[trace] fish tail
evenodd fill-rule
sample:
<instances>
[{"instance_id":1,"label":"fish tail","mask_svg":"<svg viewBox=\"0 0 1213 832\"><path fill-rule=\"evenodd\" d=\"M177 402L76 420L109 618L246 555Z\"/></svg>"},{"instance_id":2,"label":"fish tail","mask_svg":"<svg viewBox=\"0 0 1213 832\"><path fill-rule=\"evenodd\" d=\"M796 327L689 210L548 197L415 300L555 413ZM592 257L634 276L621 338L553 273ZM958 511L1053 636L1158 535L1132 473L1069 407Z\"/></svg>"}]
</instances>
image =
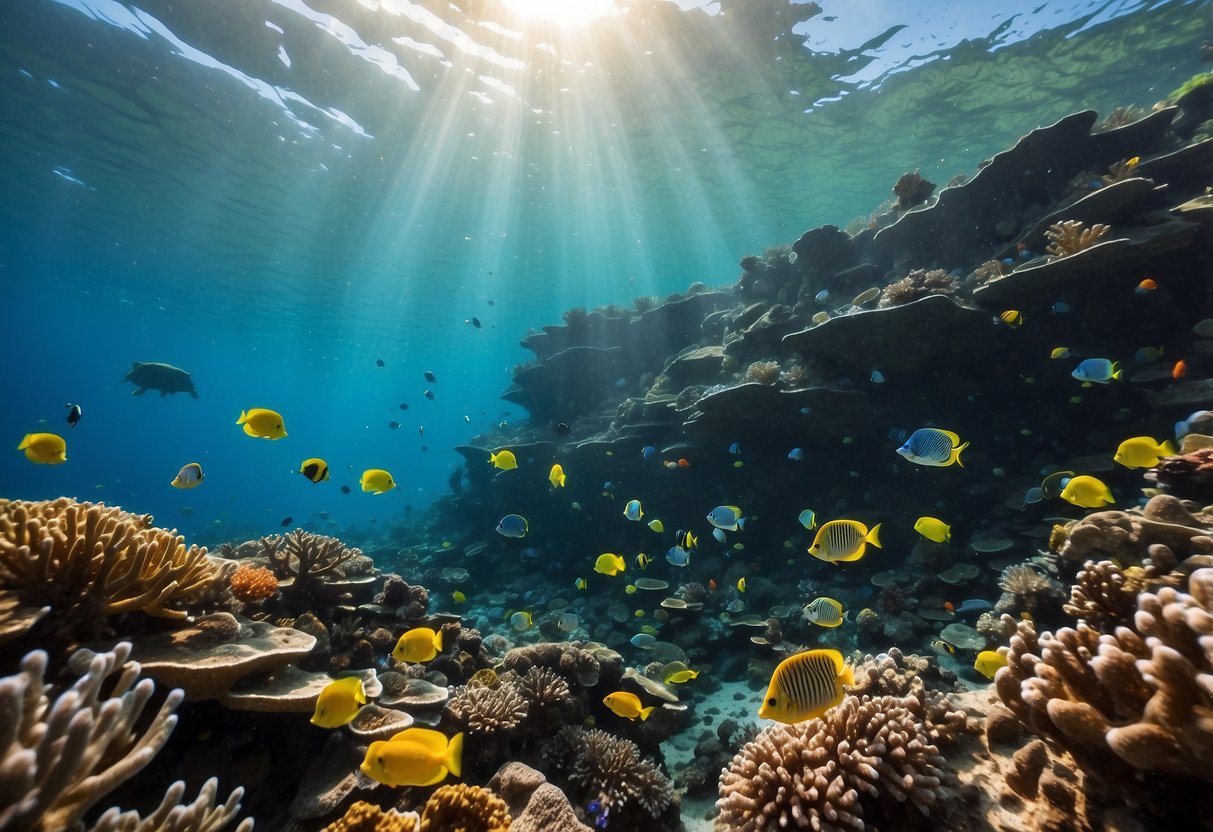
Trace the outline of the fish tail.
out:
<instances>
[{"instance_id":1,"label":"fish tail","mask_svg":"<svg viewBox=\"0 0 1213 832\"><path fill-rule=\"evenodd\" d=\"M441 653L443 648L442 639L442 630L440 629L435 632L432 642L436 652Z\"/></svg>"},{"instance_id":2,"label":"fish tail","mask_svg":"<svg viewBox=\"0 0 1213 832\"><path fill-rule=\"evenodd\" d=\"M878 548L883 548L878 536L881 525L879 522L867 534L864 539L866 542L870 543Z\"/></svg>"},{"instance_id":3,"label":"fish tail","mask_svg":"<svg viewBox=\"0 0 1213 832\"><path fill-rule=\"evenodd\" d=\"M451 737L447 746L444 756L444 765L455 777L461 777L462 758L464 735L460 732Z\"/></svg>"},{"instance_id":4,"label":"fish tail","mask_svg":"<svg viewBox=\"0 0 1213 832\"><path fill-rule=\"evenodd\" d=\"M1160 447L1160 453L1166 456L1173 456L1177 454L1177 451L1174 445L1170 440L1165 440Z\"/></svg>"},{"instance_id":5,"label":"fish tail","mask_svg":"<svg viewBox=\"0 0 1213 832\"><path fill-rule=\"evenodd\" d=\"M736 523L738 530L744 530L745 523L749 518L742 517L738 517Z\"/></svg>"},{"instance_id":6,"label":"fish tail","mask_svg":"<svg viewBox=\"0 0 1213 832\"><path fill-rule=\"evenodd\" d=\"M654 706L648 706L650 707L642 708L639 712L639 716L642 722L643 721L647 720L656 707Z\"/></svg>"},{"instance_id":7,"label":"fish tail","mask_svg":"<svg viewBox=\"0 0 1213 832\"><path fill-rule=\"evenodd\" d=\"M246 411L242 409L236 423L237 425L241 425L246 423L248 418Z\"/></svg>"},{"instance_id":8,"label":"fish tail","mask_svg":"<svg viewBox=\"0 0 1213 832\"><path fill-rule=\"evenodd\" d=\"M1122 371L1119 362L1113 362L1111 366L1111 379L1121 379Z\"/></svg>"},{"instance_id":9,"label":"fish tail","mask_svg":"<svg viewBox=\"0 0 1213 832\"><path fill-rule=\"evenodd\" d=\"M18 450L22 451L26 450L29 446L31 441L32 434L26 434L23 438L17 449Z\"/></svg>"},{"instance_id":10,"label":"fish tail","mask_svg":"<svg viewBox=\"0 0 1213 832\"><path fill-rule=\"evenodd\" d=\"M968 447L970 443L966 441L952 451L948 465L954 463L963 468L964 466L960 459L961 452Z\"/></svg>"}]
</instances>

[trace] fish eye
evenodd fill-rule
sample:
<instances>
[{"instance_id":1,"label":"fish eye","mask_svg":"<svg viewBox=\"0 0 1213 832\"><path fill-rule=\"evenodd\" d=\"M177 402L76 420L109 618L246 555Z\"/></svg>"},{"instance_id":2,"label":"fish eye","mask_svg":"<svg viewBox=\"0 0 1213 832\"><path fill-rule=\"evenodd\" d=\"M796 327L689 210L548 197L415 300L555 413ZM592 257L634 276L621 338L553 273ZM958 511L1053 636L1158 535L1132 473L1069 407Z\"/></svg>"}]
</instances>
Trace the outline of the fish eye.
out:
<instances>
[{"instance_id":1,"label":"fish eye","mask_svg":"<svg viewBox=\"0 0 1213 832\"><path fill-rule=\"evenodd\" d=\"M383 765L384 761L384 759L382 755L381 755L377 757L377 763L381 766Z\"/></svg>"},{"instance_id":2,"label":"fish eye","mask_svg":"<svg viewBox=\"0 0 1213 832\"><path fill-rule=\"evenodd\" d=\"M767 700L767 702L768 706L773 707L777 705L777 699L775 698L771 698Z\"/></svg>"}]
</instances>

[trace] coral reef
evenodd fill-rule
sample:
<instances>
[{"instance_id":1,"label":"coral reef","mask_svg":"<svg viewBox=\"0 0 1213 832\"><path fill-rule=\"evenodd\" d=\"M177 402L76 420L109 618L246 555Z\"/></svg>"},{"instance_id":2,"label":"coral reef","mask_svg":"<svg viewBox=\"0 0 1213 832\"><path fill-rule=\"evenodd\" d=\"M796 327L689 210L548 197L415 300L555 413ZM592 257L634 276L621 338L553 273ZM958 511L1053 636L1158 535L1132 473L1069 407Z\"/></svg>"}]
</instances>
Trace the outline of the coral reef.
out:
<instances>
[{"instance_id":1,"label":"coral reef","mask_svg":"<svg viewBox=\"0 0 1213 832\"><path fill-rule=\"evenodd\" d=\"M324 827L323 832L416 832L420 823L420 817L414 812L403 813L392 809L384 810L373 804L363 801L356 801L349 807L341 818Z\"/></svg>"},{"instance_id":2,"label":"coral reef","mask_svg":"<svg viewBox=\"0 0 1213 832\"><path fill-rule=\"evenodd\" d=\"M24 603L53 609L47 621L58 639L89 637L105 631L103 619L123 613L140 612L160 618L183 620L188 614L180 607L215 585L221 572L202 547L186 547L182 537L154 526L151 515L134 515L113 507L61 498L38 502L0 500L0 588L16 593Z\"/></svg>"},{"instance_id":3,"label":"coral reef","mask_svg":"<svg viewBox=\"0 0 1213 832\"><path fill-rule=\"evenodd\" d=\"M428 799L422 812L420 828L421 832L504 832L510 828L511 818L505 802L490 791L477 786L460 783L438 787Z\"/></svg>"},{"instance_id":4,"label":"coral reef","mask_svg":"<svg viewBox=\"0 0 1213 832\"><path fill-rule=\"evenodd\" d=\"M584 649L577 643L542 643L510 649L501 663L504 670L511 670L520 675L524 675L534 666L547 667L562 675L566 680L575 681L583 687L592 687L598 684L602 668L598 659L590 652Z\"/></svg>"},{"instance_id":5,"label":"coral reef","mask_svg":"<svg viewBox=\"0 0 1213 832\"><path fill-rule=\"evenodd\" d=\"M1162 460L1153 471L1153 477L1161 488L1168 494L1181 499L1191 500L1206 505L1213 502L1213 449L1207 448L1176 456L1172 456Z\"/></svg>"},{"instance_id":6,"label":"coral reef","mask_svg":"<svg viewBox=\"0 0 1213 832\"><path fill-rule=\"evenodd\" d=\"M499 687L473 686L459 686L454 689L446 706L447 710L461 727L475 734L495 734L515 728L526 718L528 711L528 701L518 690L512 680L503 680Z\"/></svg>"},{"instance_id":7,"label":"coral reef","mask_svg":"<svg viewBox=\"0 0 1213 832\"><path fill-rule=\"evenodd\" d=\"M360 550L348 547L338 539L297 529L284 535L271 535L260 539L261 552L269 561L274 572L281 578L293 579L291 593L302 592L322 576L337 571L348 561L362 555Z\"/></svg>"},{"instance_id":8,"label":"coral reef","mask_svg":"<svg viewBox=\"0 0 1213 832\"><path fill-rule=\"evenodd\" d=\"M147 766L166 743L178 720L174 713L183 698L180 691L171 692L154 715L144 715L155 686L149 679L140 679L140 665L128 661L131 645L123 641L109 653L76 652L68 663L80 675L75 684L52 700L46 678L48 654L38 650L23 657L20 674L0 679L0 712L5 715L0 732L0 829L42 832L72 828L104 796ZM176 828L221 830L239 811L242 789L237 788L223 805L214 805L217 783L208 780L197 800L187 808L179 806L185 784L173 784L152 819L172 815L195 824ZM137 814L111 809L101 816L97 829L145 829ZM237 832L251 830L252 821L244 821Z\"/></svg>"},{"instance_id":9,"label":"coral reef","mask_svg":"<svg viewBox=\"0 0 1213 832\"><path fill-rule=\"evenodd\" d=\"M549 744L547 755L562 770L569 782L585 799L596 818L596 825L618 824L622 828L639 828L658 818L675 803L672 782L652 763L642 758L638 747L630 741L598 729L587 730L566 725Z\"/></svg>"},{"instance_id":10,"label":"coral reef","mask_svg":"<svg viewBox=\"0 0 1213 832\"><path fill-rule=\"evenodd\" d=\"M779 362L769 361L755 361L748 365L744 374L746 381L767 385L774 384L779 381L781 369Z\"/></svg>"},{"instance_id":11,"label":"coral reef","mask_svg":"<svg viewBox=\"0 0 1213 832\"><path fill-rule=\"evenodd\" d=\"M892 190L897 199L897 206L903 210L925 202L934 192L936 185L922 177L919 171L915 170L904 174L898 179Z\"/></svg>"},{"instance_id":12,"label":"coral reef","mask_svg":"<svg viewBox=\"0 0 1213 832\"><path fill-rule=\"evenodd\" d=\"M932 294L954 294L957 288L956 281L945 271L941 269L926 270L917 269L883 288L878 305L883 308L905 304L924 296Z\"/></svg>"},{"instance_id":13,"label":"coral reef","mask_svg":"<svg viewBox=\"0 0 1213 832\"><path fill-rule=\"evenodd\" d=\"M1175 496L1163 494L1152 497L1139 514L1116 510L1091 513L1067 529L1065 541L1060 548L1060 554L1066 560L1080 563L1090 560L1113 560L1125 566L1139 564L1154 544L1165 546L1179 561L1194 555L1213 555L1213 540L1210 536L1210 520L1204 515L1194 515Z\"/></svg>"},{"instance_id":14,"label":"coral reef","mask_svg":"<svg viewBox=\"0 0 1213 832\"><path fill-rule=\"evenodd\" d=\"M252 603L272 597L278 591L278 580L273 571L265 567L255 567L248 564L240 564L233 572L228 580L232 594L239 600L246 603Z\"/></svg>"},{"instance_id":15,"label":"coral reef","mask_svg":"<svg viewBox=\"0 0 1213 832\"><path fill-rule=\"evenodd\" d=\"M1046 604L1062 600L1062 584L1028 564L1014 564L1004 568L999 578L998 586L1004 591L1004 596L996 606L996 610L1013 609L1024 611L1035 611Z\"/></svg>"},{"instance_id":16,"label":"coral reef","mask_svg":"<svg viewBox=\"0 0 1213 832\"><path fill-rule=\"evenodd\" d=\"M1052 224L1044 233L1049 242L1046 248L1047 253L1059 257L1072 255L1089 248L1101 241L1111 229L1107 224L1096 224L1087 228L1082 222L1075 220L1067 220Z\"/></svg>"}]
</instances>

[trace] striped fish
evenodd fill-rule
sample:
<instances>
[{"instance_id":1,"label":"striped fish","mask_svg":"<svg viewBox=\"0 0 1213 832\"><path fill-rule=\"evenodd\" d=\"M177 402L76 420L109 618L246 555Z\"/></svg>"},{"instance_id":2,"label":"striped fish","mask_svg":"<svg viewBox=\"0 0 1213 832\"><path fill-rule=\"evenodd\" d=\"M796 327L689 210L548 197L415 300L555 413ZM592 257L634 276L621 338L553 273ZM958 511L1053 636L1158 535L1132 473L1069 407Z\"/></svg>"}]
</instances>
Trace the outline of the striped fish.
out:
<instances>
[{"instance_id":1,"label":"striped fish","mask_svg":"<svg viewBox=\"0 0 1213 832\"><path fill-rule=\"evenodd\" d=\"M854 520L834 520L826 523L819 528L813 543L807 551L814 557L830 563L859 560L864 554L869 543L881 549L881 544L878 538L880 523L869 530L864 524Z\"/></svg>"},{"instance_id":2,"label":"striped fish","mask_svg":"<svg viewBox=\"0 0 1213 832\"><path fill-rule=\"evenodd\" d=\"M830 628L838 627L844 621L843 606L839 601L832 598L822 596L816 598L803 608L803 613L806 619L820 626Z\"/></svg>"},{"instance_id":3,"label":"striped fish","mask_svg":"<svg viewBox=\"0 0 1213 832\"><path fill-rule=\"evenodd\" d=\"M912 462L926 466L945 467L955 464L963 466L960 460L960 453L969 445L968 441L962 444L958 435L950 431L931 428L919 428L909 437L897 453Z\"/></svg>"},{"instance_id":4,"label":"striped fish","mask_svg":"<svg viewBox=\"0 0 1213 832\"><path fill-rule=\"evenodd\" d=\"M838 651L829 649L815 649L793 655L779 664L773 674L763 702L758 711L759 717L790 724L818 717L840 702L845 695L844 686L854 684L853 671Z\"/></svg>"}]
</instances>

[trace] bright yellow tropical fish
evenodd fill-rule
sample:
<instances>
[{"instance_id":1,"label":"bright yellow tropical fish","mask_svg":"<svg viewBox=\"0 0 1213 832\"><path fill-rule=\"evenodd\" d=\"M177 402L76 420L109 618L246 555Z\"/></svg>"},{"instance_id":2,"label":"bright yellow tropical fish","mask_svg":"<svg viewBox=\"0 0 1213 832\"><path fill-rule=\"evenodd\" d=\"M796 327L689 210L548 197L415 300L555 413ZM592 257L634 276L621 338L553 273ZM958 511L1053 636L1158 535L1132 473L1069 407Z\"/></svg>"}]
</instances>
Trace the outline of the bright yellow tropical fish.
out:
<instances>
[{"instance_id":1,"label":"bright yellow tropical fish","mask_svg":"<svg viewBox=\"0 0 1213 832\"><path fill-rule=\"evenodd\" d=\"M743 575L736 583L736 587L740 593L744 593L746 590L746 580Z\"/></svg>"},{"instance_id":2,"label":"bright yellow tropical fish","mask_svg":"<svg viewBox=\"0 0 1213 832\"><path fill-rule=\"evenodd\" d=\"M1168 440L1158 444L1151 436L1138 436L1123 441L1119 446L1113 458L1115 462L1130 468L1151 468L1157 465L1163 458L1176 455L1177 451L1173 444Z\"/></svg>"},{"instance_id":3,"label":"bright yellow tropical fish","mask_svg":"<svg viewBox=\"0 0 1213 832\"><path fill-rule=\"evenodd\" d=\"M514 452L504 449L494 453L491 452L489 461L491 465L501 470L511 470L517 468L517 462Z\"/></svg>"},{"instance_id":4,"label":"bright yellow tropical fish","mask_svg":"<svg viewBox=\"0 0 1213 832\"><path fill-rule=\"evenodd\" d=\"M987 650L978 653L974 664L974 668L985 677L989 679L993 679L999 669L1008 665L1008 661L1006 657L1002 652Z\"/></svg>"},{"instance_id":5,"label":"bright yellow tropical fish","mask_svg":"<svg viewBox=\"0 0 1213 832\"><path fill-rule=\"evenodd\" d=\"M936 543L950 542L950 526L938 518L927 516L921 516L916 521L913 527L915 531L924 537Z\"/></svg>"},{"instance_id":6,"label":"bright yellow tropical fish","mask_svg":"<svg viewBox=\"0 0 1213 832\"><path fill-rule=\"evenodd\" d=\"M320 458L308 458L303 461L300 466L299 473L306 477L309 481L315 484L329 479L329 468L327 462Z\"/></svg>"},{"instance_id":7,"label":"bright yellow tropical fish","mask_svg":"<svg viewBox=\"0 0 1213 832\"><path fill-rule=\"evenodd\" d=\"M1095 508L1114 503L1114 499L1107 485L1097 478L1086 475L1079 475L1066 480L1059 496L1074 505L1086 508Z\"/></svg>"},{"instance_id":8,"label":"bright yellow tropical fish","mask_svg":"<svg viewBox=\"0 0 1213 832\"><path fill-rule=\"evenodd\" d=\"M442 631L426 627L418 627L410 630L401 635L391 654L394 659L401 662L416 663L429 661L436 657L442 649Z\"/></svg>"},{"instance_id":9,"label":"bright yellow tropical fish","mask_svg":"<svg viewBox=\"0 0 1213 832\"><path fill-rule=\"evenodd\" d=\"M565 487L566 480L566 476L561 465L558 463L552 466L549 475L549 480L553 488L561 487Z\"/></svg>"},{"instance_id":10,"label":"bright yellow tropical fish","mask_svg":"<svg viewBox=\"0 0 1213 832\"><path fill-rule=\"evenodd\" d=\"M835 599L824 596L820 596L808 603L802 610L804 617L809 621L822 627L833 628L840 626L844 620L843 604Z\"/></svg>"},{"instance_id":11,"label":"bright yellow tropical fish","mask_svg":"<svg viewBox=\"0 0 1213 832\"><path fill-rule=\"evenodd\" d=\"M243 430L248 436L272 440L277 440L288 435L284 427L283 417L276 411L264 408L251 408L246 411L242 410L236 424L243 426Z\"/></svg>"},{"instance_id":12,"label":"bright yellow tropical fish","mask_svg":"<svg viewBox=\"0 0 1213 832\"><path fill-rule=\"evenodd\" d=\"M366 704L367 700L362 679L355 676L335 680L326 685L321 691L317 699L314 712L310 723L325 728L338 728L352 721L361 706Z\"/></svg>"},{"instance_id":13,"label":"bright yellow tropical fish","mask_svg":"<svg viewBox=\"0 0 1213 832\"><path fill-rule=\"evenodd\" d=\"M647 524L649 528L653 531L657 533L662 533L664 530L664 526L663 522L659 519L653 519Z\"/></svg>"},{"instance_id":14,"label":"bright yellow tropical fish","mask_svg":"<svg viewBox=\"0 0 1213 832\"><path fill-rule=\"evenodd\" d=\"M462 591L456 590L452 592L452 600L456 603L460 604L465 603L467 599L465 594Z\"/></svg>"},{"instance_id":15,"label":"bright yellow tropical fish","mask_svg":"<svg viewBox=\"0 0 1213 832\"><path fill-rule=\"evenodd\" d=\"M396 484L388 471L381 469L366 469L360 479L360 484L363 491L381 494L396 488Z\"/></svg>"},{"instance_id":16,"label":"bright yellow tropical fish","mask_svg":"<svg viewBox=\"0 0 1213 832\"><path fill-rule=\"evenodd\" d=\"M863 557L868 543L881 549L878 535L880 523L869 530L864 524L854 520L833 520L822 525L818 530L814 540L808 551L813 557L831 563L855 561Z\"/></svg>"},{"instance_id":17,"label":"bright yellow tropical fish","mask_svg":"<svg viewBox=\"0 0 1213 832\"><path fill-rule=\"evenodd\" d=\"M844 686L854 685L853 671L837 650L815 649L796 654L786 659L776 667L758 714L762 718L791 724L820 716L841 701L845 694Z\"/></svg>"},{"instance_id":18,"label":"bright yellow tropical fish","mask_svg":"<svg viewBox=\"0 0 1213 832\"><path fill-rule=\"evenodd\" d=\"M51 433L32 433L25 435L17 449L24 452L26 458L32 462L40 464L59 464L66 461L66 442L61 436Z\"/></svg>"},{"instance_id":19,"label":"bright yellow tropical fish","mask_svg":"<svg viewBox=\"0 0 1213 832\"><path fill-rule=\"evenodd\" d=\"M634 720L638 717L642 721L646 720L654 709L654 706L644 707L636 694L624 691L616 691L604 697L603 702L613 713L625 719Z\"/></svg>"},{"instance_id":20,"label":"bright yellow tropical fish","mask_svg":"<svg viewBox=\"0 0 1213 832\"><path fill-rule=\"evenodd\" d=\"M689 669L682 669L674 672L668 675L664 680L666 684L683 684L698 677L701 671Z\"/></svg>"},{"instance_id":21,"label":"bright yellow tropical fish","mask_svg":"<svg viewBox=\"0 0 1213 832\"><path fill-rule=\"evenodd\" d=\"M598 556L595 563L594 570L599 573L610 576L618 575L626 570L626 563L623 557L619 555L610 553L605 553Z\"/></svg>"},{"instance_id":22,"label":"bright yellow tropical fish","mask_svg":"<svg viewBox=\"0 0 1213 832\"><path fill-rule=\"evenodd\" d=\"M200 464L195 462L189 463L182 467L174 479L169 483L174 487L181 489L191 489L197 486L202 482L204 475Z\"/></svg>"},{"instance_id":23,"label":"bright yellow tropical fish","mask_svg":"<svg viewBox=\"0 0 1213 832\"><path fill-rule=\"evenodd\" d=\"M450 774L460 776L464 734L458 733L449 739L441 732L429 729L413 727L394 735L390 740L371 742L360 768L369 778L390 786L428 786L438 784Z\"/></svg>"}]
</instances>

